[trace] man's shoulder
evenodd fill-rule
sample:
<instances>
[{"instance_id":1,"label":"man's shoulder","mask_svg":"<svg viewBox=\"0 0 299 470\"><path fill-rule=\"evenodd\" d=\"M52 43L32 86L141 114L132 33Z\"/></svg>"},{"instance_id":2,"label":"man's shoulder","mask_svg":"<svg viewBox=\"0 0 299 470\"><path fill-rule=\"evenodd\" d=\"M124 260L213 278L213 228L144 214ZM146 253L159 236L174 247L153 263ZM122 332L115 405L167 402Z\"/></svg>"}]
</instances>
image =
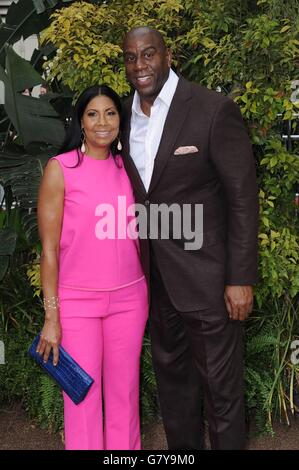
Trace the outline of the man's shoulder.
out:
<instances>
[{"instance_id":1,"label":"man's shoulder","mask_svg":"<svg viewBox=\"0 0 299 470\"><path fill-rule=\"evenodd\" d=\"M223 93L209 89L206 87L194 82L190 81L179 75L179 79L177 87L173 98L178 98L184 99L188 96L193 100L200 101L201 105L202 106L206 105L210 107L217 106L221 104L232 100L223 94ZM131 112L134 97L134 93L123 99L123 106L125 115Z\"/></svg>"},{"instance_id":2,"label":"man's shoulder","mask_svg":"<svg viewBox=\"0 0 299 470\"><path fill-rule=\"evenodd\" d=\"M198 99L202 102L206 102L210 105L217 105L223 102L223 103L231 100L221 92L210 89L204 86L194 82L192 82L180 76L180 82L182 87L189 87L191 95L191 99Z\"/></svg>"}]
</instances>

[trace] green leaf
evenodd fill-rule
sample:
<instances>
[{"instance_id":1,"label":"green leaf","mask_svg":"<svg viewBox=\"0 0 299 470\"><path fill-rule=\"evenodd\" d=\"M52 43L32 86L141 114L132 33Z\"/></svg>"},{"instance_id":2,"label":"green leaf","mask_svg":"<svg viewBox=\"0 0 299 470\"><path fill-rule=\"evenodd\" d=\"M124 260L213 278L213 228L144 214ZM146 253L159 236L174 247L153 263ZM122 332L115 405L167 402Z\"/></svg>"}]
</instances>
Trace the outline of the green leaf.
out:
<instances>
[{"instance_id":1,"label":"green leaf","mask_svg":"<svg viewBox=\"0 0 299 470\"><path fill-rule=\"evenodd\" d=\"M49 22L49 17L48 13L45 13L38 15L32 1L24 0L19 0L18 3L12 3L8 10L6 18L6 24L2 23L0 26L0 48L1 62L4 66L4 45L7 43L12 44L19 40L22 36L25 39L33 34L37 34L48 26Z\"/></svg>"},{"instance_id":2,"label":"green leaf","mask_svg":"<svg viewBox=\"0 0 299 470\"><path fill-rule=\"evenodd\" d=\"M15 231L13 229L9 228L5 228L1 230L0 231L0 256L10 255L14 252L16 243L17 235Z\"/></svg>"},{"instance_id":3,"label":"green leaf","mask_svg":"<svg viewBox=\"0 0 299 470\"><path fill-rule=\"evenodd\" d=\"M7 49L6 72L0 65L0 79L4 83L5 89L5 102L4 107L16 130L20 139L25 147L34 142L44 142L59 147L62 143L65 134L63 124L55 110L48 101L28 96L22 96L21 91L25 88L30 87L42 82L42 78L34 69L31 64L17 55L10 45Z\"/></svg>"},{"instance_id":4,"label":"green leaf","mask_svg":"<svg viewBox=\"0 0 299 470\"><path fill-rule=\"evenodd\" d=\"M259 236L259 238L263 239L267 239L268 241L268 235L264 233L260 233Z\"/></svg>"},{"instance_id":5,"label":"green leaf","mask_svg":"<svg viewBox=\"0 0 299 470\"><path fill-rule=\"evenodd\" d=\"M267 48L268 48L268 47L270 44L270 40L266 37L265 37L262 42L262 47Z\"/></svg>"},{"instance_id":6,"label":"green leaf","mask_svg":"<svg viewBox=\"0 0 299 470\"><path fill-rule=\"evenodd\" d=\"M9 265L9 256L0 256L0 280L1 282L5 275Z\"/></svg>"},{"instance_id":7,"label":"green leaf","mask_svg":"<svg viewBox=\"0 0 299 470\"><path fill-rule=\"evenodd\" d=\"M201 39L201 43L207 48L210 49L214 49L216 47L216 43L214 41L207 37L205 37Z\"/></svg>"},{"instance_id":8,"label":"green leaf","mask_svg":"<svg viewBox=\"0 0 299 470\"><path fill-rule=\"evenodd\" d=\"M37 221L36 214L36 210L39 186L44 164L47 162L49 157L57 154L57 149L49 147L45 153L37 153L41 150L34 151L37 155L33 156L23 153L16 153L0 152L0 183L5 187L9 185L12 191L14 199L18 204L20 210L21 222L28 243L36 243L38 239ZM18 234L17 228L19 225L14 221L10 215L10 223Z\"/></svg>"},{"instance_id":9,"label":"green leaf","mask_svg":"<svg viewBox=\"0 0 299 470\"><path fill-rule=\"evenodd\" d=\"M37 13L39 14L44 12L45 10L46 12L46 7L43 0L32 0L35 7Z\"/></svg>"},{"instance_id":10,"label":"green leaf","mask_svg":"<svg viewBox=\"0 0 299 470\"><path fill-rule=\"evenodd\" d=\"M5 57L4 48L5 44L13 44L23 37L25 39L32 35L38 34L50 24L50 15L52 10L65 5L63 4L72 2L75 0L18 0L17 3L13 1L8 9L5 23L0 23L0 63L4 66Z\"/></svg>"},{"instance_id":11,"label":"green leaf","mask_svg":"<svg viewBox=\"0 0 299 470\"><path fill-rule=\"evenodd\" d=\"M11 85L15 92L21 92L27 88L30 88L42 83L42 77L35 70L30 63L30 62L22 58L15 52L11 46L8 46L6 49L7 56L6 57L6 67L7 73L9 73Z\"/></svg>"},{"instance_id":12,"label":"green leaf","mask_svg":"<svg viewBox=\"0 0 299 470\"><path fill-rule=\"evenodd\" d=\"M270 226L269 218L268 220L266 217L262 217L262 220L265 226L268 227Z\"/></svg>"},{"instance_id":13,"label":"green leaf","mask_svg":"<svg viewBox=\"0 0 299 470\"><path fill-rule=\"evenodd\" d=\"M280 33L283 33L289 30L291 27L290 25L288 25L284 26L282 29L281 27Z\"/></svg>"},{"instance_id":14,"label":"green leaf","mask_svg":"<svg viewBox=\"0 0 299 470\"><path fill-rule=\"evenodd\" d=\"M271 158L270 161L269 165L270 167L271 168L275 166L276 166L276 165L278 161L277 157L275 156Z\"/></svg>"}]
</instances>

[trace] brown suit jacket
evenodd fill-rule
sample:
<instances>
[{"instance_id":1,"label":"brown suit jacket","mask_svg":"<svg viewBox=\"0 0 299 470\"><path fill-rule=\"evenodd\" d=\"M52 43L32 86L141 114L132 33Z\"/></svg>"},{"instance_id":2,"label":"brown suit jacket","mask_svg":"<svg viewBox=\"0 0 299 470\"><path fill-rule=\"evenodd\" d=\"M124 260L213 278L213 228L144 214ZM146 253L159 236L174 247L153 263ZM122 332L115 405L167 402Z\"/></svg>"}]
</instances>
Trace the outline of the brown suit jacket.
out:
<instances>
[{"instance_id":1,"label":"brown suit jacket","mask_svg":"<svg viewBox=\"0 0 299 470\"><path fill-rule=\"evenodd\" d=\"M142 265L149 280L151 269L158 269L174 306L181 311L193 311L212 307L223 303L223 296L225 285L249 285L257 282L258 220L258 195L255 171L255 165L250 142L238 107L232 100L221 94L192 83L180 77L178 85L166 120L160 144L155 161L152 179L147 193L130 155L129 142L132 97L125 102L124 163L134 189L136 202L143 204L149 209L150 204L172 203L185 204L203 204L203 244L200 249L187 252L184 248L185 239L153 240L140 240ZM182 155L174 155L175 150L183 146L196 146L199 152Z\"/></svg>"}]
</instances>

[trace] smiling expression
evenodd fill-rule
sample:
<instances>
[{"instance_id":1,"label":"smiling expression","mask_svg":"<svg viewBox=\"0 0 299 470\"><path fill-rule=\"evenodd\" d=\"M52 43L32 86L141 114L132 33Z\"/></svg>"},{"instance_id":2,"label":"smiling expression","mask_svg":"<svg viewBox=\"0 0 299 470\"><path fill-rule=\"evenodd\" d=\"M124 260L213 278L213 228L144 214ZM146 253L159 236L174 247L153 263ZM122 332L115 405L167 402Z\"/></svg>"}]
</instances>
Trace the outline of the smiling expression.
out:
<instances>
[{"instance_id":1,"label":"smiling expression","mask_svg":"<svg viewBox=\"0 0 299 470\"><path fill-rule=\"evenodd\" d=\"M127 79L138 92L141 98L153 102L160 92L168 77L171 63L171 52L165 46L159 36L150 31L139 30L128 34L124 42L124 56Z\"/></svg>"},{"instance_id":2,"label":"smiling expression","mask_svg":"<svg viewBox=\"0 0 299 470\"><path fill-rule=\"evenodd\" d=\"M119 133L120 117L114 102L108 97L103 95L99 95L92 99L88 104L83 114L81 124L85 134L87 150L87 153L97 149L100 147L105 148L110 148L111 143L116 139Z\"/></svg>"}]
</instances>

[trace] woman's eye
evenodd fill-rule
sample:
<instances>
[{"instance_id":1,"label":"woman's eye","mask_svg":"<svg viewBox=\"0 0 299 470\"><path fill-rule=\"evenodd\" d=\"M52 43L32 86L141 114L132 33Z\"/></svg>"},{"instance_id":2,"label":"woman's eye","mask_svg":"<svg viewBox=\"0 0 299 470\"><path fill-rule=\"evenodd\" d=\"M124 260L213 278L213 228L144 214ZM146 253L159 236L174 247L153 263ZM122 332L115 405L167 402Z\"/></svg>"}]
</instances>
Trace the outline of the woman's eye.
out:
<instances>
[{"instance_id":1,"label":"woman's eye","mask_svg":"<svg viewBox=\"0 0 299 470\"><path fill-rule=\"evenodd\" d=\"M89 118L90 117L95 117L96 115L96 113L92 112L91 112L87 114Z\"/></svg>"},{"instance_id":2,"label":"woman's eye","mask_svg":"<svg viewBox=\"0 0 299 470\"><path fill-rule=\"evenodd\" d=\"M115 111L109 111L108 114L109 116L113 116L117 114L116 113Z\"/></svg>"}]
</instances>

